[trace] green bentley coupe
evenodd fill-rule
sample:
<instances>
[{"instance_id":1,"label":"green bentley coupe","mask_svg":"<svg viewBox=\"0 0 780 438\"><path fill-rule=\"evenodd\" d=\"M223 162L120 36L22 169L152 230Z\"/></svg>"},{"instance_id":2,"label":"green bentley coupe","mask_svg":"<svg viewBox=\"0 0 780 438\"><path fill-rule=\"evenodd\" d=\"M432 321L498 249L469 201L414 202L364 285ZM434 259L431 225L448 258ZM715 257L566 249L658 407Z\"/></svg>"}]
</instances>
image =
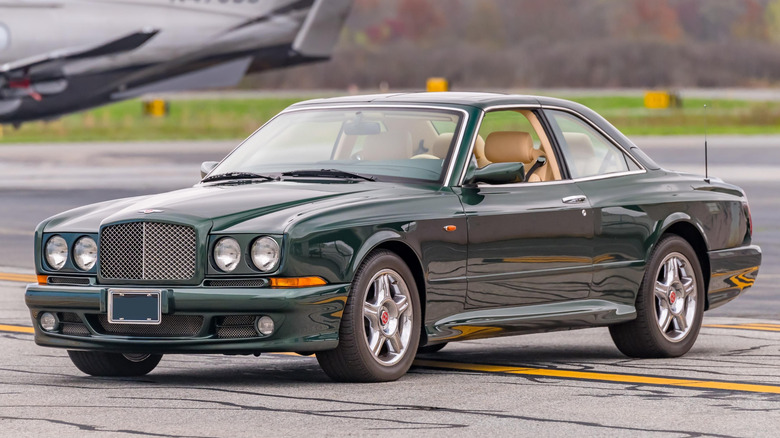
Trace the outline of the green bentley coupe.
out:
<instances>
[{"instance_id":1,"label":"green bentley coupe","mask_svg":"<svg viewBox=\"0 0 780 438\"><path fill-rule=\"evenodd\" d=\"M619 351L631 357L671 357L686 354L698 336L704 312L730 302L754 283L761 260L760 248L752 244L752 220L743 190L720 180L662 169L600 115L574 102L543 97L479 93L416 93L342 97L296 103L266 123L220 162L202 163L202 180L193 187L162 194L115 200L74 209L43 221L35 232L37 283L27 286L26 295L38 345L65 348L78 369L95 376L133 376L151 372L165 354L198 353L251 354L289 351L315 355L324 372L338 381L389 381L404 376L418 353L433 353L452 341L607 325Z\"/></svg>"}]
</instances>

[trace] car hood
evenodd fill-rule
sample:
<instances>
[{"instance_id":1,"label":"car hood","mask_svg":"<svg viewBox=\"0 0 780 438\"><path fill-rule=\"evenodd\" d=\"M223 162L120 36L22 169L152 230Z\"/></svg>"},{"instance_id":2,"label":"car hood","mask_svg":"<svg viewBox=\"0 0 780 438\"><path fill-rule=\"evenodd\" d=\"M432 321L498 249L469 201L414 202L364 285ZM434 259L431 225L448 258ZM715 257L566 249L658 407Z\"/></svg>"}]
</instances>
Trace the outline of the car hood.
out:
<instances>
[{"instance_id":1,"label":"car hood","mask_svg":"<svg viewBox=\"0 0 780 438\"><path fill-rule=\"evenodd\" d=\"M279 181L275 182L262 182L204 185L155 195L127 198L90 205L65 212L49 219L45 226L44 232L96 232L101 225L119 222L136 220L186 223L209 228L213 231L228 231L232 227L248 220L265 216L262 232L281 234L299 216L310 211L328 207L335 203L342 205L382 195L383 192L390 191L397 197L399 187L388 183L357 182L316 183Z\"/></svg>"}]
</instances>

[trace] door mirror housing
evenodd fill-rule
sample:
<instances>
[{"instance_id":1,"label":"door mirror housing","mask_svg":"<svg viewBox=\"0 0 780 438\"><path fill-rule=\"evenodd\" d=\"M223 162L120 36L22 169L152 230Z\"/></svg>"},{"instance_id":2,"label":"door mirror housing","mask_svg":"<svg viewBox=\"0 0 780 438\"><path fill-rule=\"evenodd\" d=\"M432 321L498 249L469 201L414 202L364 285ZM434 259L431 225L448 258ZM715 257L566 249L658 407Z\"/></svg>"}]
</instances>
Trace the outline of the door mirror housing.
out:
<instances>
[{"instance_id":1,"label":"door mirror housing","mask_svg":"<svg viewBox=\"0 0 780 438\"><path fill-rule=\"evenodd\" d=\"M219 162L215 161L206 161L201 164L200 170L201 178L203 178L215 168Z\"/></svg>"},{"instance_id":2,"label":"door mirror housing","mask_svg":"<svg viewBox=\"0 0 780 438\"><path fill-rule=\"evenodd\" d=\"M467 181L469 185L481 182L489 184L506 184L518 182L523 182L525 179L525 173L524 164L520 162L510 162L508 163L493 163L479 169L473 171Z\"/></svg>"}]
</instances>

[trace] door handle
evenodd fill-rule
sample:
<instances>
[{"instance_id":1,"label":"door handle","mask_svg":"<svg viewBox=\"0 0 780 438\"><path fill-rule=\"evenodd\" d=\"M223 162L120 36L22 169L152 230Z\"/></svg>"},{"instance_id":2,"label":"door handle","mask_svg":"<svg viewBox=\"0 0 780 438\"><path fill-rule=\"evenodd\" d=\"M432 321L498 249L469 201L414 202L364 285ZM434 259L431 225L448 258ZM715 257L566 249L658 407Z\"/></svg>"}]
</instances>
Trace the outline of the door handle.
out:
<instances>
[{"instance_id":1,"label":"door handle","mask_svg":"<svg viewBox=\"0 0 780 438\"><path fill-rule=\"evenodd\" d=\"M562 202L565 204L578 204L585 203L587 199L586 196L580 195L574 195L576 196L571 196L562 198Z\"/></svg>"}]
</instances>

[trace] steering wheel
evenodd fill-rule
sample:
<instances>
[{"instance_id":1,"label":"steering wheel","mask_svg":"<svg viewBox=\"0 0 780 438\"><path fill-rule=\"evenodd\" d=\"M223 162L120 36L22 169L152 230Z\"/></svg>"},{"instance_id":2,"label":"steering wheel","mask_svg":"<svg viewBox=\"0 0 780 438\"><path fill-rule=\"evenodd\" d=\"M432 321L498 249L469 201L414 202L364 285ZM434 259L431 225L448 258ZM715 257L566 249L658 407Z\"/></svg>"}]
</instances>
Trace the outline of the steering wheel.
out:
<instances>
[{"instance_id":1,"label":"steering wheel","mask_svg":"<svg viewBox=\"0 0 780 438\"><path fill-rule=\"evenodd\" d=\"M424 154L420 154L412 156L411 159L440 159L440 158L434 155L430 154L422 153Z\"/></svg>"}]
</instances>

